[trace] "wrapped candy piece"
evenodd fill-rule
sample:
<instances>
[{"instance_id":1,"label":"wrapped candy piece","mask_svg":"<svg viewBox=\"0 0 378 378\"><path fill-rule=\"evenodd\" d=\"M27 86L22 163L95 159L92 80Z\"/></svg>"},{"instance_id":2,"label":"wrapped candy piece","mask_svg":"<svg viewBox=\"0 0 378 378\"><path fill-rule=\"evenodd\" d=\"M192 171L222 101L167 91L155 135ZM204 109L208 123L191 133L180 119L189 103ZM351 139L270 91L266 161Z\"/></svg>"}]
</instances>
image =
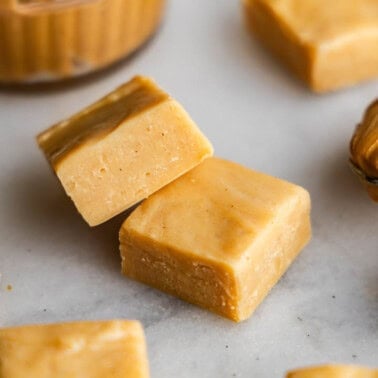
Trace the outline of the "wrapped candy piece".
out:
<instances>
[{"instance_id":1,"label":"wrapped candy piece","mask_svg":"<svg viewBox=\"0 0 378 378\"><path fill-rule=\"evenodd\" d=\"M360 179L371 197L374 201L378 202L378 98L368 107L362 121L357 127L350 143L350 160L352 169Z\"/></svg>"}]
</instances>

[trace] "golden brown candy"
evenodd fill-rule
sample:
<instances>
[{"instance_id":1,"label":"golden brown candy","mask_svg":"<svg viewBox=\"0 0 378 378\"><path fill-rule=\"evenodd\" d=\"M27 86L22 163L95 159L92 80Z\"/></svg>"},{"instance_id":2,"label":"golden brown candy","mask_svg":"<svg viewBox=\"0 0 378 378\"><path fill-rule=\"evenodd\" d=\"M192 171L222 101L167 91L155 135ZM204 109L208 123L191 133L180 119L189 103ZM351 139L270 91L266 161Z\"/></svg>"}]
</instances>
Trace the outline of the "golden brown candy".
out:
<instances>
[{"instance_id":1,"label":"golden brown candy","mask_svg":"<svg viewBox=\"0 0 378 378\"><path fill-rule=\"evenodd\" d=\"M358 125L351 141L350 148L351 157L350 157L352 169L359 177L363 183L372 199L378 202L378 98L370 105L366 111L362 122Z\"/></svg>"}]
</instances>

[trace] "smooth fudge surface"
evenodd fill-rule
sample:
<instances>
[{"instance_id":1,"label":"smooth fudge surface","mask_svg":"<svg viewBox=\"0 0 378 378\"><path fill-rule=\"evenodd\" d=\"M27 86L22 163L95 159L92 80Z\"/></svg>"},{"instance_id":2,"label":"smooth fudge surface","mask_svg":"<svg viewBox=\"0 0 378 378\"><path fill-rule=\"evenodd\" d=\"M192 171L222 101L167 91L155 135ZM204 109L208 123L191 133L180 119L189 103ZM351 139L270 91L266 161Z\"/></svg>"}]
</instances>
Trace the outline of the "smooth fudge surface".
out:
<instances>
[{"instance_id":1,"label":"smooth fudge surface","mask_svg":"<svg viewBox=\"0 0 378 378\"><path fill-rule=\"evenodd\" d=\"M33 325L0 329L0 377L9 378L148 378L149 374L146 347L142 326L136 321L114 320L110 321L77 322L40 325Z\"/></svg>"},{"instance_id":2,"label":"smooth fudge surface","mask_svg":"<svg viewBox=\"0 0 378 378\"><path fill-rule=\"evenodd\" d=\"M70 118L48 129L37 137L38 142L61 182L66 192L71 198L87 223L92 226L102 223L132 206L194 167L213 153L212 146L180 105L148 78L138 76L94 104Z\"/></svg>"},{"instance_id":3,"label":"smooth fudge surface","mask_svg":"<svg viewBox=\"0 0 378 378\"><path fill-rule=\"evenodd\" d=\"M378 2L374 0L272 0L244 0L247 22L253 33L315 91L324 92L355 84L361 81L378 77Z\"/></svg>"},{"instance_id":4,"label":"smooth fudge surface","mask_svg":"<svg viewBox=\"0 0 378 378\"><path fill-rule=\"evenodd\" d=\"M325 366L310 367L291 371L287 374L286 378L378 378L378 370L354 365L323 365Z\"/></svg>"},{"instance_id":5,"label":"smooth fudge surface","mask_svg":"<svg viewBox=\"0 0 378 378\"><path fill-rule=\"evenodd\" d=\"M120 245L123 274L237 321L248 318L285 271L310 238L310 200L308 192L300 187L276 178L250 170L237 164L217 158L210 158L189 172L150 197L139 206L122 225L120 232Z\"/></svg>"}]
</instances>

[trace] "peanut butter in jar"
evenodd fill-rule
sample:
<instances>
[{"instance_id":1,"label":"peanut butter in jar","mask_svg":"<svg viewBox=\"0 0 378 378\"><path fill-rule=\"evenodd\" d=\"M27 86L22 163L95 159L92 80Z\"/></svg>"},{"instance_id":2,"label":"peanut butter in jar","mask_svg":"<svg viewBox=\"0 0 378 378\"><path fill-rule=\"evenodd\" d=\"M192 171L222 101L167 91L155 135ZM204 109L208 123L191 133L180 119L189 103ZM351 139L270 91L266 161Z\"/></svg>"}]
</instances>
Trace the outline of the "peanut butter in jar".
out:
<instances>
[{"instance_id":1,"label":"peanut butter in jar","mask_svg":"<svg viewBox=\"0 0 378 378\"><path fill-rule=\"evenodd\" d=\"M164 9L165 0L0 0L0 82L7 83L25 83L58 80L80 75L103 68L127 56L148 40L156 30L161 21Z\"/></svg>"}]
</instances>

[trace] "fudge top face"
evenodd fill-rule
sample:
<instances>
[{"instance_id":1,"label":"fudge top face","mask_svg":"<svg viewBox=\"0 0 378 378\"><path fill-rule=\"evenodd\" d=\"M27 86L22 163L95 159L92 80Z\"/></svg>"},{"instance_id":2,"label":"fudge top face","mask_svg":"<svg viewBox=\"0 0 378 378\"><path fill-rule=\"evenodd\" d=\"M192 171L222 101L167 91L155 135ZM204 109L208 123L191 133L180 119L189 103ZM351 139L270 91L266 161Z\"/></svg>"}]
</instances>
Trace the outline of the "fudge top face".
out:
<instances>
[{"instance_id":1,"label":"fudge top face","mask_svg":"<svg viewBox=\"0 0 378 378\"><path fill-rule=\"evenodd\" d=\"M143 331L139 321L120 321L82 322L25 326L10 328L0 329L0 376L9 378L20 377L37 378L55 377L60 378L77 377L106 378L115 377L123 378L128 377L139 378L148 376L145 346Z\"/></svg>"},{"instance_id":2,"label":"fudge top face","mask_svg":"<svg viewBox=\"0 0 378 378\"><path fill-rule=\"evenodd\" d=\"M264 5L279 18L286 28L292 31L297 38L304 42L317 45L321 44L342 42L345 39L358 39L362 36L374 35L378 37L378 1L374 0L265 0L246 0L247 5L253 3L259 3Z\"/></svg>"},{"instance_id":3,"label":"fudge top face","mask_svg":"<svg viewBox=\"0 0 378 378\"><path fill-rule=\"evenodd\" d=\"M37 136L37 142L55 169L60 162L68 156L75 150L89 143L94 143L99 139L104 137L120 125L144 111L170 98L169 95L156 86L154 82L148 78L137 76L132 80L87 108L68 119L61 122L53 126Z\"/></svg>"},{"instance_id":4,"label":"fudge top face","mask_svg":"<svg viewBox=\"0 0 378 378\"><path fill-rule=\"evenodd\" d=\"M246 250L253 247L258 238L271 223L297 201L299 196L303 196L305 201L309 202L308 193L300 187L264 174L255 172L234 163L217 158L209 158L192 170L155 194L137 208L122 226L120 234L121 242L130 233L155 241L168 248L179 249L182 253L199 255L203 258L230 266L243 260Z\"/></svg>"}]
</instances>

